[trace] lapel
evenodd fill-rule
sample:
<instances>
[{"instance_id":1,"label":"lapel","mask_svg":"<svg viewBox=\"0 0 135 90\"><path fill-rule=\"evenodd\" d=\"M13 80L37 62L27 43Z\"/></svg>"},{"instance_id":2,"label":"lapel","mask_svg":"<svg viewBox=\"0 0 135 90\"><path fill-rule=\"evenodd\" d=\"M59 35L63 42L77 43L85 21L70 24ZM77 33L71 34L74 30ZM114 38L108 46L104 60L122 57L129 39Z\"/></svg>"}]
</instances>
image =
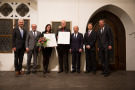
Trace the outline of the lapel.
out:
<instances>
[{"instance_id":1,"label":"lapel","mask_svg":"<svg viewBox=\"0 0 135 90\"><path fill-rule=\"evenodd\" d=\"M38 30L37 32L37 34L36 38L38 38L39 34Z\"/></svg>"},{"instance_id":2,"label":"lapel","mask_svg":"<svg viewBox=\"0 0 135 90\"><path fill-rule=\"evenodd\" d=\"M23 27L23 38L25 34L25 29Z\"/></svg>"},{"instance_id":3,"label":"lapel","mask_svg":"<svg viewBox=\"0 0 135 90\"><path fill-rule=\"evenodd\" d=\"M79 35L79 31L76 39L78 39L80 34Z\"/></svg>"},{"instance_id":4,"label":"lapel","mask_svg":"<svg viewBox=\"0 0 135 90\"><path fill-rule=\"evenodd\" d=\"M90 36L88 32L86 33L87 37L91 37L91 36L93 32L93 29L90 34Z\"/></svg>"},{"instance_id":5,"label":"lapel","mask_svg":"<svg viewBox=\"0 0 135 90\"><path fill-rule=\"evenodd\" d=\"M22 38L21 33L19 28L18 26L17 31L18 33L21 38Z\"/></svg>"},{"instance_id":6,"label":"lapel","mask_svg":"<svg viewBox=\"0 0 135 90\"><path fill-rule=\"evenodd\" d=\"M31 33L29 34L31 34L33 38L35 38L33 34L33 31L31 29ZM36 38L38 38L39 34L38 30L37 32L36 30L37 33Z\"/></svg>"},{"instance_id":7,"label":"lapel","mask_svg":"<svg viewBox=\"0 0 135 90\"><path fill-rule=\"evenodd\" d=\"M103 35L104 34L106 30L106 26L104 26L104 29L102 33L101 32L101 27L100 30L100 34Z\"/></svg>"},{"instance_id":8,"label":"lapel","mask_svg":"<svg viewBox=\"0 0 135 90\"><path fill-rule=\"evenodd\" d=\"M79 32L76 38L77 40L79 36L79 35ZM72 34L74 39L75 39L74 33Z\"/></svg>"},{"instance_id":9,"label":"lapel","mask_svg":"<svg viewBox=\"0 0 135 90\"><path fill-rule=\"evenodd\" d=\"M31 29L30 33L31 37L35 38L34 37L33 32Z\"/></svg>"},{"instance_id":10,"label":"lapel","mask_svg":"<svg viewBox=\"0 0 135 90\"><path fill-rule=\"evenodd\" d=\"M101 32L101 28L99 28L98 32L99 30L99 35L102 36Z\"/></svg>"}]
</instances>

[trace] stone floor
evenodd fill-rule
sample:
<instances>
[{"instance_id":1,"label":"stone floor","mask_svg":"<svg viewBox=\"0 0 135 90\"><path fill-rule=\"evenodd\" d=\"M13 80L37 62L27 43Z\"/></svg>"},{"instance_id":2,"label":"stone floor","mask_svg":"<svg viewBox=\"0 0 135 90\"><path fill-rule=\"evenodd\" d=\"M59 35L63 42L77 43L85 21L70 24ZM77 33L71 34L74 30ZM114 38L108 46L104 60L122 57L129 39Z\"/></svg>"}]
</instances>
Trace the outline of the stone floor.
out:
<instances>
[{"instance_id":1,"label":"stone floor","mask_svg":"<svg viewBox=\"0 0 135 90\"><path fill-rule=\"evenodd\" d=\"M98 70L96 75L93 75L93 73L85 74L82 72L79 74L76 73L72 74L71 73L67 74L63 73L59 74L56 72L52 72L48 74L44 75L43 74L42 72L37 72L37 74L32 74L32 73L29 75L17 75L19 76L14 75L14 72L6 72L2 71L1 73L0 71L0 90L135 90L135 71L120 71L112 72L110 76L106 77L103 77L100 73L102 72Z\"/></svg>"}]
</instances>

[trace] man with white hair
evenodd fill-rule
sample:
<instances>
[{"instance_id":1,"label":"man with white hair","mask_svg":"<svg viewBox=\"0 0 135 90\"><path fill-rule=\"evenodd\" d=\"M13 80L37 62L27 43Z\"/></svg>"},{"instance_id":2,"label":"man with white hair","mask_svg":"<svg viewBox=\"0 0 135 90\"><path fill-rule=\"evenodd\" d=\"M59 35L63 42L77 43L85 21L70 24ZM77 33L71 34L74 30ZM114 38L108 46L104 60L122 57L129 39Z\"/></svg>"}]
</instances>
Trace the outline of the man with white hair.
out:
<instances>
[{"instance_id":1,"label":"man with white hair","mask_svg":"<svg viewBox=\"0 0 135 90\"><path fill-rule=\"evenodd\" d=\"M41 32L37 31L37 25L36 24L32 24L32 26L31 24L32 30L28 32L26 39L26 44L27 58L27 70L26 75L30 74L30 67L32 56L33 54L33 64L32 73L36 74L37 63L37 59L38 51L40 51L40 47L39 47L36 45L38 41L38 40L41 36Z\"/></svg>"},{"instance_id":2,"label":"man with white hair","mask_svg":"<svg viewBox=\"0 0 135 90\"><path fill-rule=\"evenodd\" d=\"M68 44L58 44L57 51L58 51L59 65L59 72L58 73L64 72L63 71L63 63L64 61L65 73L67 74L69 70L68 65L68 57L70 45ZM69 30L66 26L66 22L67 21L63 20L61 22L61 28L58 29L56 35L57 39L59 38L58 35L59 30L61 32L70 32L70 28Z\"/></svg>"},{"instance_id":3,"label":"man with white hair","mask_svg":"<svg viewBox=\"0 0 135 90\"><path fill-rule=\"evenodd\" d=\"M13 29L12 36L12 45L14 53L14 65L16 73L15 71L15 73L16 75L21 74L23 74L22 69L23 55L24 57L25 47L26 33L27 33L25 29L23 28L24 24L24 20L23 19L19 19L18 22L18 27Z\"/></svg>"}]
</instances>

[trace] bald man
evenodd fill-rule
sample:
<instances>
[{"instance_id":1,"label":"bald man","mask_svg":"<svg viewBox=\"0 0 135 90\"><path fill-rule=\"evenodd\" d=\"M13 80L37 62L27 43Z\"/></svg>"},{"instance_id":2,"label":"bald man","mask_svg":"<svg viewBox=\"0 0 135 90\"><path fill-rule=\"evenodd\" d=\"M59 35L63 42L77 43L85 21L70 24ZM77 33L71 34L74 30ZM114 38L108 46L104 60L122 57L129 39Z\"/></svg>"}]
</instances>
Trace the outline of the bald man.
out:
<instances>
[{"instance_id":1,"label":"bald man","mask_svg":"<svg viewBox=\"0 0 135 90\"><path fill-rule=\"evenodd\" d=\"M32 30L28 32L26 39L26 44L27 58L27 70L26 75L30 74L30 71L33 71L31 72L35 74L36 72L37 63L37 59L38 51L40 51L40 49L37 45L36 47L36 42L37 44L39 37L40 39L41 33L42 32L37 31L37 25L36 24L32 24L31 26ZM33 66L32 70L30 70L30 66L32 57L33 54Z\"/></svg>"},{"instance_id":2,"label":"bald man","mask_svg":"<svg viewBox=\"0 0 135 90\"><path fill-rule=\"evenodd\" d=\"M79 28L78 26L74 26L73 29L74 29L74 33L72 35L71 33L70 43L71 41L70 46L70 51L72 55L72 69L71 73L73 73L77 71L78 75L80 72L80 57L83 47L83 34L78 32Z\"/></svg>"},{"instance_id":3,"label":"bald man","mask_svg":"<svg viewBox=\"0 0 135 90\"><path fill-rule=\"evenodd\" d=\"M12 44L13 50L15 55L14 56L15 59L14 60L15 71L17 71L15 73L16 75L21 74L23 74L22 69L23 58L25 50L25 45L26 35L27 33L23 26L24 26L24 20L23 19L19 19L18 21L18 25L19 27L13 29L12 36Z\"/></svg>"},{"instance_id":4,"label":"bald man","mask_svg":"<svg viewBox=\"0 0 135 90\"><path fill-rule=\"evenodd\" d=\"M70 45L68 44L62 45L64 44L58 44L57 51L58 51L59 65L59 72L58 73L64 72L63 71L63 63L64 61L65 70L66 75L67 74L69 70L68 65L68 57ZM59 30L61 32L70 32L70 28L69 30L66 26L66 22L67 21L63 20L61 22L61 28L58 29L56 33L56 37L58 40L59 36L58 38L58 34Z\"/></svg>"}]
</instances>

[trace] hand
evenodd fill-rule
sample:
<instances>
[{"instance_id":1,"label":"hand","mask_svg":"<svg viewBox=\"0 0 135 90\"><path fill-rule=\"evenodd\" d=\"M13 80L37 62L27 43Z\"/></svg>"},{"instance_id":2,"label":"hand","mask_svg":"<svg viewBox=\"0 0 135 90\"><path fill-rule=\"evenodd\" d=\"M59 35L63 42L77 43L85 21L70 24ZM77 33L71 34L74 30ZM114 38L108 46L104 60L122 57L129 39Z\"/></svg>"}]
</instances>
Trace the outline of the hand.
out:
<instances>
[{"instance_id":1,"label":"hand","mask_svg":"<svg viewBox=\"0 0 135 90\"><path fill-rule=\"evenodd\" d=\"M13 51L16 51L16 47L15 48L14 46Z\"/></svg>"},{"instance_id":2,"label":"hand","mask_svg":"<svg viewBox=\"0 0 135 90\"><path fill-rule=\"evenodd\" d=\"M82 49L79 49L79 52L82 52Z\"/></svg>"},{"instance_id":3,"label":"hand","mask_svg":"<svg viewBox=\"0 0 135 90\"><path fill-rule=\"evenodd\" d=\"M88 49L90 49L90 46L88 45L85 47Z\"/></svg>"},{"instance_id":4,"label":"hand","mask_svg":"<svg viewBox=\"0 0 135 90\"><path fill-rule=\"evenodd\" d=\"M26 51L29 52L29 48L26 48Z\"/></svg>"},{"instance_id":5,"label":"hand","mask_svg":"<svg viewBox=\"0 0 135 90\"><path fill-rule=\"evenodd\" d=\"M60 36L57 36L57 40L59 37Z\"/></svg>"},{"instance_id":6,"label":"hand","mask_svg":"<svg viewBox=\"0 0 135 90\"><path fill-rule=\"evenodd\" d=\"M112 48L112 46L108 46L108 49L111 50Z\"/></svg>"},{"instance_id":7,"label":"hand","mask_svg":"<svg viewBox=\"0 0 135 90\"><path fill-rule=\"evenodd\" d=\"M71 53L71 49L69 49L70 54Z\"/></svg>"},{"instance_id":8,"label":"hand","mask_svg":"<svg viewBox=\"0 0 135 90\"><path fill-rule=\"evenodd\" d=\"M99 47L98 50L99 52Z\"/></svg>"}]
</instances>

